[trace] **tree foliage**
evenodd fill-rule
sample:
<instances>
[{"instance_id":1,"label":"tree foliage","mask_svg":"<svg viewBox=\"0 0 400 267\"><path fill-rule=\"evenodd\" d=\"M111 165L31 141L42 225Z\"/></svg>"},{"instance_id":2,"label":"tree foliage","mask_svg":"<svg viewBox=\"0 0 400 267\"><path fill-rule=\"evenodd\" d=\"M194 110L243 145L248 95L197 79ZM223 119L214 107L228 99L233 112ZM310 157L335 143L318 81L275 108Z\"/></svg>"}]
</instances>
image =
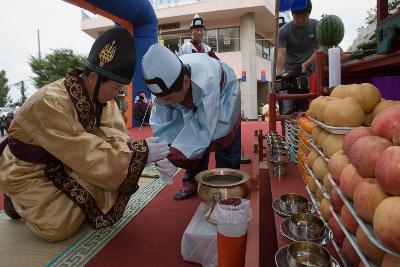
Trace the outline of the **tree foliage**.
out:
<instances>
[{"instance_id":1,"label":"tree foliage","mask_svg":"<svg viewBox=\"0 0 400 267\"><path fill-rule=\"evenodd\" d=\"M20 81L17 85L18 86L20 90L21 98L18 103L20 104L18 105L22 105L25 102L27 98L26 93L26 89L24 81Z\"/></svg>"},{"instance_id":2,"label":"tree foliage","mask_svg":"<svg viewBox=\"0 0 400 267\"><path fill-rule=\"evenodd\" d=\"M7 96L10 89L10 88L7 83L8 83L8 79L6 77L6 72L3 70L1 70L0 73L0 106L3 107L4 107L7 102Z\"/></svg>"},{"instance_id":3,"label":"tree foliage","mask_svg":"<svg viewBox=\"0 0 400 267\"><path fill-rule=\"evenodd\" d=\"M377 20L377 7L371 9L367 12L367 16L365 20L366 24L362 26L357 29L358 33L357 39L353 40L352 49L355 53L353 54L354 58L361 58L371 54L375 54L376 52L377 40L376 36ZM389 14L393 14L400 11L400 0L388 0L388 10ZM373 48L367 48L372 47Z\"/></svg>"},{"instance_id":4,"label":"tree foliage","mask_svg":"<svg viewBox=\"0 0 400 267\"><path fill-rule=\"evenodd\" d=\"M36 57L30 56L29 60L29 64L35 76L32 77L35 88L40 88L45 85L53 82L59 79L64 78L71 69L84 67L85 58L83 56L74 54L73 50L69 49L56 49L52 51L52 53L47 55L43 58Z\"/></svg>"}]
</instances>

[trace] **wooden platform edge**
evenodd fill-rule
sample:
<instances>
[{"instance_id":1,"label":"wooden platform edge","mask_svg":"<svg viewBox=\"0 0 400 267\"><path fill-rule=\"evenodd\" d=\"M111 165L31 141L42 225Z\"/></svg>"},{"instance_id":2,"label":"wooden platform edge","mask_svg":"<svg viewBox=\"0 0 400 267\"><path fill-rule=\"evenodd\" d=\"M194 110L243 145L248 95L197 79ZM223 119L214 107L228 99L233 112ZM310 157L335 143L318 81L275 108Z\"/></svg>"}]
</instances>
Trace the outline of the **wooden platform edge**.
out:
<instances>
[{"instance_id":1,"label":"wooden platform edge","mask_svg":"<svg viewBox=\"0 0 400 267\"><path fill-rule=\"evenodd\" d=\"M249 224L246 247L245 263L245 267L259 267L259 251L260 247L259 236L259 192L258 190L252 190L250 198L250 204L252 211L252 218Z\"/></svg>"}]
</instances>

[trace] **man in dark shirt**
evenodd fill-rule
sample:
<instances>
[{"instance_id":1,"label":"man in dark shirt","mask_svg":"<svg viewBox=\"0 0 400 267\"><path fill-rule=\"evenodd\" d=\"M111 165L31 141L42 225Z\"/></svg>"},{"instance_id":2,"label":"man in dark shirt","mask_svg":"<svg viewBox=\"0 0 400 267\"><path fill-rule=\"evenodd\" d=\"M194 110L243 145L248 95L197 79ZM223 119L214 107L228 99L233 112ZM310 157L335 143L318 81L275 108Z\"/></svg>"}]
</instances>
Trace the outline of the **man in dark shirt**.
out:
<instances>
[{"instance_id":1,"label":"man in dark shirt","mask_svg":"<svg viewBox=\"0 0 400 267\"><path fill-rule=\"evenodd\" d=\"M300 10L292 10L293 21L290 22L282 26L279 31L279 36L277 62L277 76L285 72L294 73L302 73L304 74L312 72L314 68L313 62L314 63L316 56L316 51L318 46L316 38L316 27L318 23L318 20L312 19L309 18L312 8L312 4L310 0L307 0L307 4L306 7ZM282 102L284 106L280 108L282 114L290 114L297 111L305 111L308 107L308 100L286 100Z\"/></svg>"}]
</instances>

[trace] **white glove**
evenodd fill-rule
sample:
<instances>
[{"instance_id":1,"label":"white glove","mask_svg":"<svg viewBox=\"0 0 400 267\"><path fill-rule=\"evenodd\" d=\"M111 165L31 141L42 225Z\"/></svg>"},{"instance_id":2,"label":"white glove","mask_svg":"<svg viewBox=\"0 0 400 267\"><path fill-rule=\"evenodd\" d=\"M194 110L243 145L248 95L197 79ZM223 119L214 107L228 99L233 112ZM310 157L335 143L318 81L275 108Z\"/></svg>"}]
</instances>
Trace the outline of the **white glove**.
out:
<instances>
[{"instance_id":1,"label":"white glove","mask_svg":"<svg viewBox=\"0 0 400 267\"><path fill-rule=\"evenodd\" d=\"M173 165L167 158L161 160L156 162L156 166L158 170L160 173L160 177L159 177L165 184L170 185L172 184L174 174L175 174L178 169L178 168Z\"/></svg>"},{"instance_id":2,"label":"white glove","mask_svg":"<svg viewBox=\"0 0 400 267\"><path fill-rule=\"evenodd\" d=\"M146 139L146 142L149 143L158 143L159 138L157 137L150 137Z\"/></svg>"},{"instance_id":3,"label":"white glove","mask_svg":"<svg viewBox=\"0 0 400 267\"><path fill-rule=\"evenodd\" d=\"M160 160L164 158L169 155L170 149L167 143L158 143L158 138L156 137L151 137L147 139L146 140L149 151L147 162L148 163Z\"/></svg>"}]
</instances>

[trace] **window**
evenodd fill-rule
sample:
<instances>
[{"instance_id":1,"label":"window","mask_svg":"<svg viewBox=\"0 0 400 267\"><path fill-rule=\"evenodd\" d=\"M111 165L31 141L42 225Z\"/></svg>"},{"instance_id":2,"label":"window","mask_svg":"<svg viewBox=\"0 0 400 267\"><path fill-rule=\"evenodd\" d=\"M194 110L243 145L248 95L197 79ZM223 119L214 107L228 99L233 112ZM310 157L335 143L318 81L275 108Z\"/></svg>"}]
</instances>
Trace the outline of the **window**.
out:
<instances>
[{"instance_id":1,"label":"window","mask_svg":"<svg viewBox=\"0 0 400 267\"><path fill-rule=\"evenodd\" d=\"M205 31L203 38L203 42L210 46L213 51L218 52L232 52L241 50L240 49L239 30L238 26L234 28L212 29ZM179 47L186 41L191 40L191 35L190 31L178 31L176 32L171 32L164 34L160 34L164 41L164 45L174 52L179 51Z\"/></svg>"},{"instance_id":2,"label":"window","mask_svg":"<svg viewBox=\"0 0 400 267\"><path fill-rule=\"evenodd\" d=\"M263 57L263 41L259 39L262 39L262 37L257 35L256 36L256 55L260 57Z\"/></svg>"},{"instance_id":3,"label":"window","mask_svg":"<svg viewBox=\"0 0 400 267\"><path fill-rule=\"evenodd\" d=\"M271 51L272 47L271 43L264 38L257 34L256 35L255 37L256 41L256 55L257 55L263 58L270 60Z\"/></svg>"},{"instance_id":4,"label":"window","mask_svg":"<svg viewBox=\"0 0 400 267\"><path fill-rule=\"evenodd\" d=\"M238 26L234 28L229 28L219 29L217 30L218 42L218 52L230 52L239 51L240 49L239 30Z\"/></svg>"},{"instance_id":5,"label":"window","mask_svg":"<svg viewBox=\"0 0 400 267\"><path fill-rule=\"evenodd\" d=\"M205 34L204 35L203 40L207 45L211 47L212 50L217 51L218 51L217 40L217 30L213 29L215 30L207 30Z\"/></svg>"},{"instance_id":6,"label":"window","mask_svg":"<svg viewBox=\"0 0 400 267\"><path fill-rule=\"evenodd\" d=\"M263 42L263 58L270 60L270 53L271 55L270 50L271 46L270 42L269 42L265 40Z\"/></svg>"},{"instance_id":7,"label":"window","mask_svg":"<svg viewBox=\"0 0 400 267\"><path fill-rule=\"evenodd\" d=\"M164 41L164 45L172 51L174 52L178 52L179 50L179 46L184 43L185 38L186 39L190 39L190 33L188 32L183 32L182 30L182 32L166 34L162 34L161 37L162 37Z\"/></svg>"}]
</instances>

